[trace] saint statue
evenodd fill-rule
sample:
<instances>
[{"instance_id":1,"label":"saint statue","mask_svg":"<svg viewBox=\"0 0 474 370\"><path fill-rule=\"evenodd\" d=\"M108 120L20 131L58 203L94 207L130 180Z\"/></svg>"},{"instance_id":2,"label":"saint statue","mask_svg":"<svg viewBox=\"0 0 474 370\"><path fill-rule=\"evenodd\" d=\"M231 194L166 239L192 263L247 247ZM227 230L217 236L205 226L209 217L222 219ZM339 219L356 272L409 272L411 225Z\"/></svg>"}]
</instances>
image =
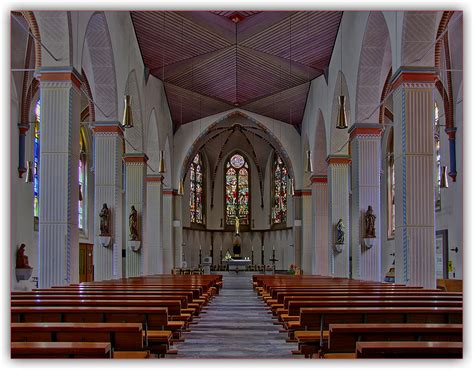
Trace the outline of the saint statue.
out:
<instances>
[{"instance_id":1,"label":"saint statue","mask_svg":"<svg viewBox=\"0 0 474 370\"><path fill-rule=\"evenodd\" d=\"M31 268L29 265L28 258L25 254L25 248L26 248L25 244L22 243L19 248L17 252L16 259L16 267L17 269L24 268Z\"/></svg>"},{"instance_id":2,"label":"saint statue","mask_svg":"<svg viewBox=\"0 0 474 370\"><path fill-rule=\"evenodd\" d=\"M133 240L138 240L138 215L136 210L134 206L132 204L131 208L131 212L129 216L129 224L130 234L129 236L130 240L135 241Z\"/></svg>"},{"instance_id":3,"label":"saint statue","mask_svg":"<svg viewBox=\"0 0 474 370\"><path fill-rule=\"evenodd\" d=\"M100 235L103 236L109 236L110 234L109 226L110 220L110 211L108 208L106 203L104 203L102 208L99 214L100 220Z\"/></svg>"},{"instance_id":4,"label":"saint statue","mask_svg":"<svg viewBox=\"0 0 474 370\"><path fill-rule=\"evenodd\" d=\"M375 222L376 216L375 216L373 211L372 206L369 205L365 215L366 234L366 238L375 238Z\"/></svg>"},{"instance_id":5,"label":"saint statue","mask_svg":"<svg viewBox=\"0 0 474 370\"><path fill-rule=\"evenodd\" d=\"M239 217L237 216L235 216L235 235L239 235L239 231L240 225Z\"/></svg>"},{"instance_id":6,"label":"saint statue","mask_svg":"<svg viewBox=\"0 0 474 370\"><path fill-rule=\"evenodd\" d=\"M338 223L336 225L336 244L344 244L344 229L345 227L342 219L339 219Z\"/></svg>"}]
</instances>

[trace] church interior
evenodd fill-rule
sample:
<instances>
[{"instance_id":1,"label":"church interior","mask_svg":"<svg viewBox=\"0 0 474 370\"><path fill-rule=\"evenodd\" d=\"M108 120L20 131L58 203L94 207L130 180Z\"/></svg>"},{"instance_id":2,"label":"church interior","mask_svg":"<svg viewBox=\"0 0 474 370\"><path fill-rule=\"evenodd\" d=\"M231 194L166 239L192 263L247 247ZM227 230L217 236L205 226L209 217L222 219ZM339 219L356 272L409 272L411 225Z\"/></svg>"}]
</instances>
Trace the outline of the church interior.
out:
<instances>
[{"instance_id":1,"label":"church interior","mask_svg":"<svg viewBox=\"0 0 474 370\"><path fill-rule=\"evenodd\" d=\"M414 11L246 11L242 10L190 11L78 11L14 10L9 13L11 50L10 77L10 262L11 358L207 359L299 359L304 361L349 358L463 358L463 12L458 10Z\"/></svg>"}]
</instances>

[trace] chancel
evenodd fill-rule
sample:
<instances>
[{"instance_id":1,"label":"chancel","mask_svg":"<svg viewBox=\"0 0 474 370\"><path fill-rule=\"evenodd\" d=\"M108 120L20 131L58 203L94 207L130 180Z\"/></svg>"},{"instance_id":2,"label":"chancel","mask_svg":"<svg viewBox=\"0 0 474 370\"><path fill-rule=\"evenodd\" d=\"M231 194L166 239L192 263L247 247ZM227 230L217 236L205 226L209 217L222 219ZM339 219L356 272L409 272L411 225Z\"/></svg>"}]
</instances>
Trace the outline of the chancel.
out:
<instances>
[{"instance_id":1,"label":"chancel","mask_svg":"<svg viewBox=\"0 0 474 370\"><path fill-rule=\"evenodd\" d=\"M11 358L59 358L210 359L461 358L463 354L463 14L462 10L379 11L159 10L83 11L67 10L13 10L10 14L11 39L10 142L11 235L10 256L11 318Z\"/></svg>"}]
</instances>

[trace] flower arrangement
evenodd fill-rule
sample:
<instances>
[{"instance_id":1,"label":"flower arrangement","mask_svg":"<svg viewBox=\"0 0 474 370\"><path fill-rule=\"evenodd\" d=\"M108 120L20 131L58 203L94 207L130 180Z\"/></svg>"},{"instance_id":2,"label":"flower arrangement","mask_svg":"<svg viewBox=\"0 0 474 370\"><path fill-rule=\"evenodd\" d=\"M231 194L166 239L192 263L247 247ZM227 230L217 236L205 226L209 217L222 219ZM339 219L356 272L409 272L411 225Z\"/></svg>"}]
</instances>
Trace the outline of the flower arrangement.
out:
<instances>
[{"instance_id":1,"label":"flower arrangement","mask_svg":"<svg viewBox=\"0 0 474 370\"><path fill-rule=\"evenodd\" d=\"M293 275L295 275L296 265L292 264L291 263L288 270L288 274Z\"/></svg>"}]
</instances>

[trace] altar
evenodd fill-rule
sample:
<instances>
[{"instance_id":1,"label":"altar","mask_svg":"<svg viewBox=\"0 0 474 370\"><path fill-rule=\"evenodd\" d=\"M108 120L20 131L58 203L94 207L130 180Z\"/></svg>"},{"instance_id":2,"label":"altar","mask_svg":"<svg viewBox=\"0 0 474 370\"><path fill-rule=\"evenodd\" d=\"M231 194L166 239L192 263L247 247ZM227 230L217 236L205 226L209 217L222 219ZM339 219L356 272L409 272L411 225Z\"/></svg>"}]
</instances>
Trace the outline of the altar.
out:
<instances>
[{"instance_id":1,"label":"altar","mask_svg":"<svg viewBox=\"0 0 474 370\"><path fill-rule=\"evenodd\" d=\"M251 264L251 260L247 258L245 259L236 259L222 260L223 264L228 266L228 270L231 271L245 271L247 267Z\"/></svg>"}]
</instances>

